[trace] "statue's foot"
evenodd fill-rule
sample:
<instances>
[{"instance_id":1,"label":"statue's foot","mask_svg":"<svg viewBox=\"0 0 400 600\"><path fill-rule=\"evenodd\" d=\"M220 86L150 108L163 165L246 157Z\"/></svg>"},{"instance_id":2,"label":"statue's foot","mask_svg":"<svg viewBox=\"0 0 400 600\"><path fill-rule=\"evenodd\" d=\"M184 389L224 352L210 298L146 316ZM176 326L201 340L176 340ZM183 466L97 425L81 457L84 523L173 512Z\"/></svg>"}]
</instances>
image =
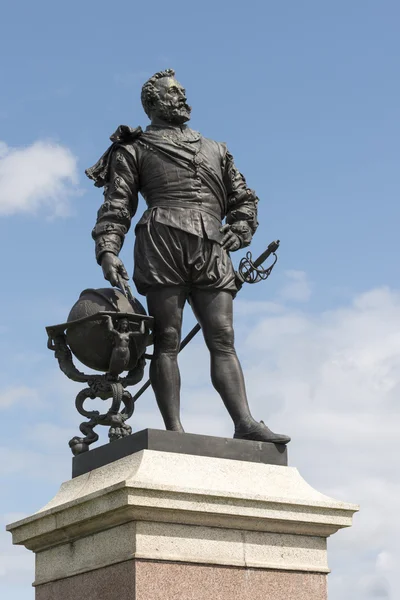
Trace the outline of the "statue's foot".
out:
<instances>
[{"instance_id":1,"label":"statue's foot","mask_svg":"<svg viewBox=\"0 0 400 600\"><path fill-rule=\"evenodd\" d=\"M184 429L183 429L182 425L178 424L180 425L174 425L170 427L167 427L167 431L172 431L181 433L185 433Z\"/></svg>"},{"instance_id":2,"label":"statue's foot","mask_svg":"<svg viewBox=\"0 0 400 600\"><path fill-rule=\"evenodd\" d=\"M267 442L279 444L286 444L290 442L291 438L287 435L274 433L262 421L258 424L255 420L253 423L240 426L235 429L234 439L240 439Z\"/></svg>"}]
</instances>

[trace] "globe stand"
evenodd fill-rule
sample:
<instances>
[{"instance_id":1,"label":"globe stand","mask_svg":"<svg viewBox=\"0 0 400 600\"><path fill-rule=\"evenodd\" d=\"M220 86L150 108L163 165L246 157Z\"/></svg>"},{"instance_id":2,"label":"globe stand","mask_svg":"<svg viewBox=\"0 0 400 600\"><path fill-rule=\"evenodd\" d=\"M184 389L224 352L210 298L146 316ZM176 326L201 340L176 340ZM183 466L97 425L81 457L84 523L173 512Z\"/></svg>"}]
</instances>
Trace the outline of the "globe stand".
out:
<instances>
[{"instance_id":1,"label":"globe stand","mask_svg":"<svg viewBox=\"0 0 400 600\"><path fill-rule=\"evenodd\" d=\"M99 376L96 380L89 382L89 386L79 392L76 398L75 405L78 411L81 415L90 419L88 422L81 423L80 430L85 436L84 438L80 437L74 437L68 442L73 454L77 455L88 450L90 444L96 442L99 438L98 434L93 429L98 425L110 426L109 433L109 440L114 441L131 434L133 429L125 422L132 416L134 409L134 401L129 391L125 390L122 383L109 381L106 376ZM103 401L112 398L112 404L107 413L102 414L98 411L86 411L83 406L84 402L89 399L101 398ZM121 403L125 404L123 410L120 412Z\"/></svg>"},{"instance_id":2,"label":"globe stand","mask_svg":"<svg viewBox=\"0 0 400 600\"><path fill-rule=\"evenodd\" d=\"M98 440L99 436L93 429L98 425L109 426L109 440L114 441L131 434L133 429L125 422L132 416L134 409L134 400L126 387L134 385L142 380L145 363L144 357L140 358L136 367L125 377L114 378L108 374L100 375L86 375L74 366L72 353L67 343L65 333L60 333L53 338L49 334L48 348L54 351L55 357L58 361L61 370L70 380L87 383L88 387L81 390L77 395L75 402L76 410L83 416L90 420L82 423L79 428L86 437L75 437L70 440L69 444L74 455L87 451L90 445ZM109 411L103 414L98 411L88 411L83 407L86 400L97 398L104 400L113 399ZM122 411L120 410L123 403Z\"/></svg>"},{"instance_id":3,"label":"globe stand","mask_svg":"<svg viewBox=\"0 0 400 600\"><path fill-rule=\"evenodd\" d=\"M78 413L89 420L79 425L83 437L75 436L68 442L74 456L89 451L89 446L98 440L100 436L93 430L100 425L109 427L108 435L110 443L132 434L132 428L125 422L132 416L136 399L124 388L137 384L142 380L144 372L146 346L151 343L152 318L148 316L135 298L133 306L122 305L124 312L118 312L124 300L116 290L85 290L71 312L67 323L47 327L48 340L47 347L53 351L62 372L72 381L88 384L76 396L75 405ZM107 412L101 413L96 410L85 410L85 401L96 399L111 400L111 405ZM99 370L103 370L103 374L86 374L78 370L73 361L73 355L89 367ZM79 316L82 312L82 305L85 315L79 318L69 318ZM125 377L120 376L123 371L128 371Z\"/></svg>"}]
</instances>

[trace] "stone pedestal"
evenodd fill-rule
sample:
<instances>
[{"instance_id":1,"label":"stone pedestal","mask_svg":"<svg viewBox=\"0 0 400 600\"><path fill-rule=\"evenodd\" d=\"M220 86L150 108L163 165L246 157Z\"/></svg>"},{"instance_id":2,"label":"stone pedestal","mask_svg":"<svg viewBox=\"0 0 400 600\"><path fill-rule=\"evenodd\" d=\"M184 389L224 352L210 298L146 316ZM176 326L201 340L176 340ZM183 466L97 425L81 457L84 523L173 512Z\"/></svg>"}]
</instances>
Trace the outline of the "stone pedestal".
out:
<instances>
[{"instance_id":1,"label":"stone pedestal","mask_svg":"<svg viewBox=\"0 0 400 600\"><path fill-rule=\"evenodd\" d=\"M326 538L341 528L350 526L357 506L334 500L319 493L306 483L295 468L254 462L144 449L78 476L63 484L55 498L36 514L9 526L15 544L23 545L36 553L36 600L69 600L80 597L92 600L327 600L326 579L328 571Z\"/></svg>"}]
</instances>

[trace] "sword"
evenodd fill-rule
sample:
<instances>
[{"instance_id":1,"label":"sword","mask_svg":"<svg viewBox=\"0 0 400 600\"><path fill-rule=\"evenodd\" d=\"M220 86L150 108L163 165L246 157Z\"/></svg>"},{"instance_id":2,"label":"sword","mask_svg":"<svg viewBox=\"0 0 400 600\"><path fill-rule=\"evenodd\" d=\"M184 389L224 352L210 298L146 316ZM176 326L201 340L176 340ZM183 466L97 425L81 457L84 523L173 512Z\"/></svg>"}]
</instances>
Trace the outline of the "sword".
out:
<instances>
[{"instance_id":1,"label":"sword","mask_svg":"<svg viewBox=\"0 0 400 600\"><path fill-rule=\"evenodd\" d=\"M266 280L270 275L276 263L278 258L276 254L280 244L280 240L275 240L269 244L266 250L253 262L251 252L247 252L245 257L241 259L238 270L236 273L236 282L239 291L244 283L254 284L262 280ZM179 353L183 350L197 334L202 329L198 322L182 341L179 348ZM152 385L149 379L146 382L133 397L133 403ZM267 268L262 267L263 263L272 255L274 256L274 262ZM129 286L127 286L131 295L132 295Z\"/></svg>"}]
</instances>

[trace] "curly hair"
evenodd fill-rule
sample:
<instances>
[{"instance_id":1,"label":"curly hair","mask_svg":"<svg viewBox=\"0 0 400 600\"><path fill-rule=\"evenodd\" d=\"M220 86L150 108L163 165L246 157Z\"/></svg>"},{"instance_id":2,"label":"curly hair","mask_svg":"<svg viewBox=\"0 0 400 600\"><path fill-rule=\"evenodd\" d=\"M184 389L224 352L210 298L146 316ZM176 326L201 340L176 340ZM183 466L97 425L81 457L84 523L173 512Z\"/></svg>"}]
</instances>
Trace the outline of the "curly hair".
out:
<instances>
[{"instance_id":1,"label":"curly hair","mask_svg":"<svg viewBox=\"0 0 400 600\"><path fill-rule=\"evenodd\" d=\"M166 69L166 70L158 72L151 77L143 86L141 92L141 99L142 105L147 116L150 118L150 112L155 100L158 98L158 93L155 84L158 80L167 77L174 77L176 72L172 69Z\"/></svg>"}]
</instances>

